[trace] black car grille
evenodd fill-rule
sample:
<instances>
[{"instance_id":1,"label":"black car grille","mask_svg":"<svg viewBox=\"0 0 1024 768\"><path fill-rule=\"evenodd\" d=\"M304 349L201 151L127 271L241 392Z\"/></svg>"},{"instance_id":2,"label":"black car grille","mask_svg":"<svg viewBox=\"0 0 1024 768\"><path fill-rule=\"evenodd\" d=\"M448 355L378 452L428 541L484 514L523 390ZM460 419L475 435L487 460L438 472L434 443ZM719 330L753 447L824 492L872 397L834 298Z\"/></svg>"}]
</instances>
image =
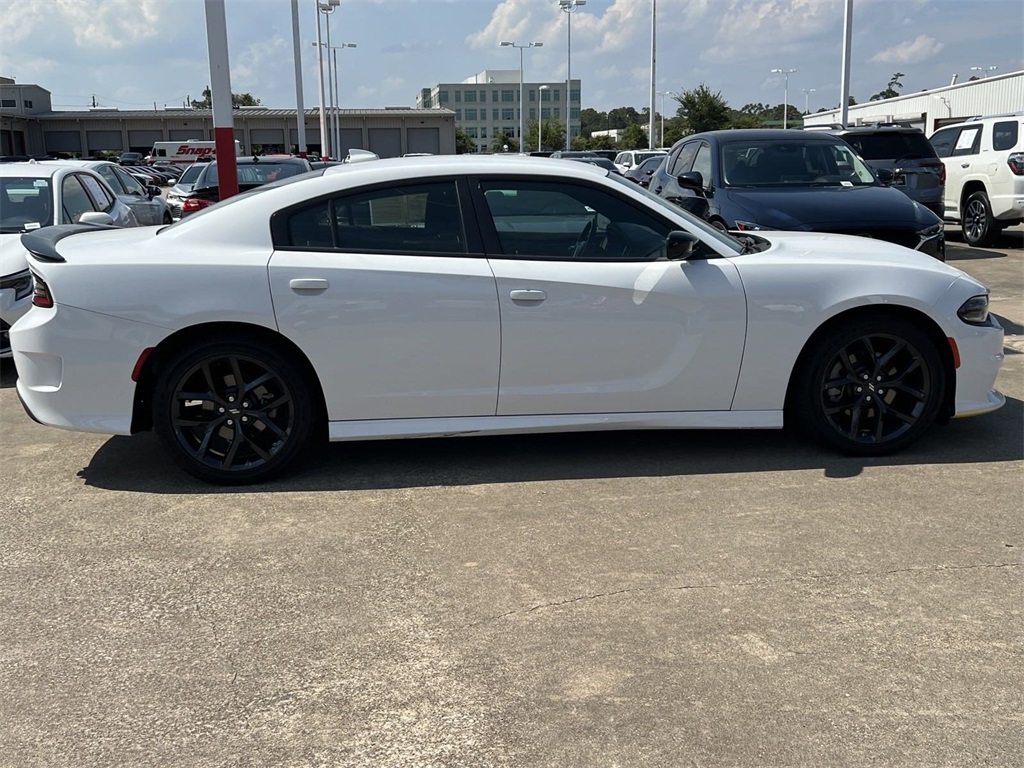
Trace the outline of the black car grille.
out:
<instances>
[{"instance_id":1,"label":"black car grille","mask_svg":"<svg viewBox=\"0 0 1024 768\"><path fill-rule=\"evenodd\" d=\"M5 353L10 352L11 348L10 335L10 330L11 326L4 320L0 319L0 353Z\"/></svg>"},{"instance_id":2,"label":"black car grille","mask_svg":"<svg viewBox=\"0 0 1024 768\"><path fill-rule=\"evenodd\" d=\"M832 233L847 235L866 237L899 245L916 250L920 243L920 239L916 231L908 229L878 228L851 228L849 229L830 229Z\"/></svg>"}]
</instances>

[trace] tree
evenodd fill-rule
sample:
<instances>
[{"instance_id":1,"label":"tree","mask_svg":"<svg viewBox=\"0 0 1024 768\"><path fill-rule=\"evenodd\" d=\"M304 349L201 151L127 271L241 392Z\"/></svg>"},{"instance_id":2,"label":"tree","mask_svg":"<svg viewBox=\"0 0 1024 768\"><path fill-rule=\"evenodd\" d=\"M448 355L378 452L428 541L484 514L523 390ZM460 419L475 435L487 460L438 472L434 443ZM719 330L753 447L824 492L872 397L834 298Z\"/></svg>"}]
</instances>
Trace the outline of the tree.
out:
<instances>
[{"instance_id":1,"label":"tree","mask_svg":"<svg viewBox=\"0 0 1024 768\"><path fill-rule=\"evenodd\" d=\"M541 125L541 149L552 151L563 148L565 144L565 125L560 119L552 118L546 118ZM536 144L538 132L538 124L536 119L531 119L526 126L526 134L525 151L533 151L537 149Z\"/></svg>"},{"instance_id":2,"label":"tree","mask_svg":"<svg viewBox=\"0 0 1024 768\"><path fill-rule=\"evenodd\" d=\"M625 150L644 148L649 147L649 138L646 131L638 124L634 124L628 126L620 132L618 148Z\"/></svg>"},{"instance_id":3,"label":"tree","mask_svg":"<svg viewBox=\"0 0 1024 768\"><path fill-rule=\"evenodd\" d=\"M519 143L513 138L508 136L502 132L500 132L494 135L491 145L491 151L495 153L518 153L519 149Z\"/></svg>"},{"instance_id":4,"label":"tree","mask_svg":"<svg viewBox=\"0 0 1024 768\"><path fill-rule=\"evenodd\" d=\"M232 93L232 107L237 108L243 106L261 106L261 101L248 93L238 94ZM191 107L199 109L212 109L212 95L210 87L208 85L202 92L203 99L199 100L191 100Z\"/></svg>"},{"instance_id":5,"label":"tree","mask_svg":"<svg viewBox=\"0 0 1024 768\"><path fill-rule=\"evenodd\" d=\"M476 152L476 143L463 128L457 126L455 134L455 146L456 154L469 154Z\"/></svg>"},{"instance_id":6,"label":"tree","mask_svg":"<svg viewBox=\"0 0 1024 768\"><path fill-rule=\"evenodd\" d=\"M680 104L679 112L685 133L689 134L727 128L730 123L730 110L720 92L712 93L706 84L702 83L697 87L683 92L676 100Z\"/></svg>"},{"instance_id":7,"label":"tree","mask_svg":"<svg viewBox=\"0 0 1024 768\"><path fill-rule=\"evenodd\" d=\"M904 86L899 82L905 73L896 72L889 81L886 89L877 93L870 97L869 101L875 101L893 98L899 95L899 90Z\"/></svg>"}]
</instances>

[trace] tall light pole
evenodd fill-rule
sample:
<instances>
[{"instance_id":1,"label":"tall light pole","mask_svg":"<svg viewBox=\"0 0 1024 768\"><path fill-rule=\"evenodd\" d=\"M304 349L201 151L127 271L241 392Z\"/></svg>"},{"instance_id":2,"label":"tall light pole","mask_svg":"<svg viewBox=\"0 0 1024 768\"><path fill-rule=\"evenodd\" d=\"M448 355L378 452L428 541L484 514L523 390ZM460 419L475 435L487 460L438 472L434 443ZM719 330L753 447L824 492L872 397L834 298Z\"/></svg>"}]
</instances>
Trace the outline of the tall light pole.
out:
<instances>
[{"instance_id":1,"label":"tall light pole","mask_svg":"<svg viewBox=\"0 0 1024 768\"><path fill-rule=\"evenodd\" d=\"M999 68L996 66L981 67L979 66L973 66L969 68L972 71L977 71L982 73L981 76L983 78L987 77L988 72L997 70Z\"/></svg>"},{"instance_id":2,"label":"tall light pole","mask_svg":"<svg viewBox=\"0 0 1024 768\"><path fill-rule=\"evenodd\" d=\"M784 102L783 125L783 129L787 129L788 105L788 78L791 73L797 72L797 69L788 69L774 68L770 70L773 73L779 73L784 75L785 82L784 89Z\"/></svg>"},{"instance_id":3,"label":"tall light pole","mask_svg":"<svg viewBox=\"0 0 1024 768\"><path fill-rule=\"evenodd\" d=\"M817 91L813 87L811 89L802 89L805 96L805 105L804 114L806 115L809 111L809 94Z\"/></svg>"},{"instance_id":4,"label":"tall light pole","mask_svg":"<svg viewBox=\"0 0 1024 768\"><path fill-rule=\"evenodd\" d=\"M656 68L656 0L652 0L651 55L650 86L650 108L649 133L649 147L652 151L655 147L655 137L654 132L655 118L654 114L655 110Z\"/></svg>"},{"instance_id":5,"label":"tall light pole","mask_svg":"<svg viewBox=\"0 0 1024 768\"><path fill-rule=\"evenodd\" d=\"M661 97L661 122L660 131L661 135L660 144L661 148L665 146L664 131L664 114L665 102L664 97L667 95L672 95L672 92L657 92Z\"/></svg>"},{"instance_id":6,"label":"tall light pole","mask_svg":"<svg viewBox=\"0 0 1024 768\"><path fill-rule=\"evenodd\" d=\"M342 44L330 47L334 82L334 94L335 104L333 112L333 118L334 122L333 131L333 142L335 151L339 156L341 153L340 122L340 86L338 78L337 63L337 50L347 48L356 48L357 44L349 42L344 42Z\"/></svg>"},{"instance_id":7,"label":"tall light pole","mask_svg":"<svg viewBox=\"0 0 1024 768\"><path fill-rule=\"evenodd\" d=\"M540 85L538 91L538 146L537 151L541 153L542 149L542 93L550 88L548 85Z\"/></svg>"},{"instance_id":8,"label":"tall light pole","mask_svg":"<svg viewBox=\"0 0 1024 768\"><path fill-rule=\"evenodd\" d=\"M297 148L300 157L307 157L307 148L305 128L305 114L302 82L301 45L298 4L298 0L291 0L291 6L293 41L293 54L295 73L297 117Z\"/></svg>"},{"instance_id":9,"label":"tall light pole","mask_svg":"<svg viewBox=\"0 0 1024 768\"><path fill-rule=\"evenodd\" d=\"M323 14L327 18L326 49L328 53L328 67L330 56L330 16L340 4L340 0L317 0L317 31L318 65L320 80L321 119L321 156L330 156L335 148L330 146L324 101L323 74L323 51L320 39L320 15ZM330 87L330 102L329 106L333 107L333 87Z\"/></svg>"},{"instance_id":10,"label":"tall light pole","mask_svg":"<svg viewBox=\"0 0 1024 768\"><path fill-rule=\"evenodd\" d=\"M513 41L502 41L499 46L517 48L520 52L520 66L519 71L520 75L519 90L519 149L522 153L525 146L524 125L523 72L523 52L525 48L543 47L543 42L533 42L522 44L518 44Z\"/></svg>"},{"instance_id":11,"label":"tall light pole","mask_svg":"<svg viewBox=\"0 0 1024 768\"><path fill-rule=\"evenodd\" d=\"M559 0L559 9L567 14L567 76L566 99L566 150L571 150L571 85L572 81L571 74L571 16L581 7L586 5L586 0Z\"/></svg>"}]
</instances>

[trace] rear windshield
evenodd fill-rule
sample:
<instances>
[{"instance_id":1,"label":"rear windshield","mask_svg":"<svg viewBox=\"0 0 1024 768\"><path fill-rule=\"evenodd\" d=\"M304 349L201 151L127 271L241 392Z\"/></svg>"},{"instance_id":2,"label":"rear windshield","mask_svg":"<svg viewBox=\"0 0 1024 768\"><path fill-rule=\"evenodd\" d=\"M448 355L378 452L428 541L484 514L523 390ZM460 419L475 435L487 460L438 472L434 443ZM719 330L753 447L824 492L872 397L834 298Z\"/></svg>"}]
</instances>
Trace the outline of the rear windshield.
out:
<instances>
[{"instance_id":1,"label":"rear windshield","mask_svg":"<svg viewBox=\"0 0 1024 768\"><path fill-rule=\"evenodd\" d=\"M199 176L203 169L203 165L197 164L191 164L182 174L178 180L178 183L193 183Z\"/></svg>"},{"instance_id":2,"label":"rear windshield","mask_svg":"<svg viewBox=\"0 0 1024 768\"><path fill-rule=\"evenodd\" d=\"M862 158L869 161L874 160L893 160L911 157L924 157L931 158L936 157L935 151L923 134L914 132L881 132L870 134L855 134L845 135L841 137L854 148Z\"/></svg>"}]
</instances>

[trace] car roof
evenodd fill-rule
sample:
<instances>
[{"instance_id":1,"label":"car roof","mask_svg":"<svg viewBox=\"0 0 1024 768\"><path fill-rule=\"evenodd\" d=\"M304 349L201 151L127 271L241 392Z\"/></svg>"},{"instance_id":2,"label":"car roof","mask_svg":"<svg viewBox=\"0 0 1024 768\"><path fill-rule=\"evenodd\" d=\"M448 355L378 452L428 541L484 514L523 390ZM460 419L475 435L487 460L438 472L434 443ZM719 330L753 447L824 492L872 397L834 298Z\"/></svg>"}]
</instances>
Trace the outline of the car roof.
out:
<instances>
[{"instance_id":1,"label":"car roof","mask_svg":"<svg viewBox=\"0 0 1024 768\"><path fill-rule=\"evenodd\" d=\"M0 176L7 177L50 178L70 171L74 168L58 161L26 161L20 162L0 164Z\"/></svg>"},{"instance_id":2,"label":"car roof","mask_svg":"<svg viewBox=\"0 0 1024 768\"><path fill-rule=\"evenodd\" d=\"M710 131L690 135L679 140L676 144L700 138L715 139L722 141L734 140L741 141L787 140L834 143L837 138L830 133L822 131L809 132L793 129L744 128L746 129L729 129Z\"/></svg>"},{"instance_id":3,"label":"car roof","mask_svg":"<svg viewBox=\"0 0 1024 768\"><path fill-rule=\"evenodd\" d=\"M592 178L594 174L606 176L609 171L596 165L575 161L565 158L546 158L524 155L499 153L486 155L443 155L408 158L386 158L369 163L346 164L322 169L325 176L343 172L350 178L357 178L362 183L386 182L395 178L407 178L411 171L433 176L472 174L488 175L501 173L510 170L516 173L561 177L572 176L582 179Z\"/></svg>"},{"instance_id":4,"label":"car roof","mask_svg":"<svg viewBox=\"0 0 1024 768\"><path fill-rule=\"evenodd\" d=\"M307 159L288 155L276 156L268 156L244 156L235 158L237 164L296 164L304 166L309 162ZM212 166L216 166L216 159L204 165Z\"/></svg>"}]
</instances>

